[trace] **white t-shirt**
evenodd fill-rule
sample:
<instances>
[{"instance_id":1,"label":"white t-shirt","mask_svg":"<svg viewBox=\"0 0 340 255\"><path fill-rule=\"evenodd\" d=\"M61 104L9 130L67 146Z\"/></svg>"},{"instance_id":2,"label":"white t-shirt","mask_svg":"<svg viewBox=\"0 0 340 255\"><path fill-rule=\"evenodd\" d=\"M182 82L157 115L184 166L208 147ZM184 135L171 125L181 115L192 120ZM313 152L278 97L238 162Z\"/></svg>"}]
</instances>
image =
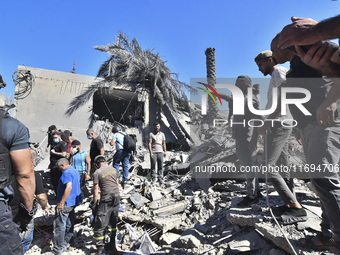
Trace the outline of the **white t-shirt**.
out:
<instances>
[{"instance_id":1,"label":"white t-shirt","mask_svg":"<svg viewBox=\"0 0 340 255\"><path fill-rule=\"evenodd\" d=\"M271 79L269 85L267 96L267 103L265 109L270 109L272 105L272 99L273 101L272 95L272 91L274 87L278 87L277 88L286 80L286 72L288 71L285 67L279 66L272 72ZM288 105L287 104L286 109L287 114L285 115L281 115L281 114L276 117L278 119L281 121L285 119L292 119L291 113L290 113ZM280 91L278 91L278 98L280 95ZM268 116L265 117L268 118Z\"/></svg>"}]
</instances>

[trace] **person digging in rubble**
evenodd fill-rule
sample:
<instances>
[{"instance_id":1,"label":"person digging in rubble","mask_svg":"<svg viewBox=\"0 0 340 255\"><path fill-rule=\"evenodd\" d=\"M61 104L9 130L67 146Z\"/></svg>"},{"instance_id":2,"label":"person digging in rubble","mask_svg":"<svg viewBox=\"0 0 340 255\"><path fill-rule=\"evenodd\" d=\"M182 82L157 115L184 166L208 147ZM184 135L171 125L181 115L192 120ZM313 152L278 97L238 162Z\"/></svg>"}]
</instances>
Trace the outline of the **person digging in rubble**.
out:
<instances>
[{"instance_id":1,"label":"person digging in rubble","mask_svg":"<svg viewBox=\"0 0 340 255\"><path fill-rule=\"evenodd\" d=\"M245 75L242 75L237 78L235 85L236 86L241 89L241 90L245 96L245 115L238 115L234 114L232 122L232 129L233 137L236 143L236 153L239 160L241 166L248 167L253 166L252 157L252 153L256 150L257 138L257 131L250 126L241 124L245 119L245 123L254 118L254 115L250 111L247 104L247 89L252 86L252 81L250 77ZM247 207L257 203L262 196L259 185L258 180L256 177L255 173L246 173L246 182L247 196L243 198L244 199L237 204L238 207ZM259 104L258 99L254 94L252 100L253 105L255 109L259 109Z\"/></svg>"},{"instance_id":2,"label":"person digging in rubble","mask_svg":"<svg viewBox=\"0 0 340 255\"><path fill-rule=\"evenodd\" d=\"M160 131L160 124L161 123L158 122L154 123L154 132L150 133L149 136L149 148L151 163L151 172L152 184L155 184L157 182L157 178L158 176L159 183L162 184L163 182L163 171L164 173L163 166L163 160L166 155L166 138L163 132ZM157 167L158 173L156 170L156 164L157 162Z\"/></svg>"},{"instance_id":3,"label":"person digging in rubble","mask_svg":"<svg viewBox=\"0 0 340 255\"><path fill-rule=\"evenodd\" d=\"M273 115L265 116L264 119L275 119L273 126L268 126L267 124L272 122L266 122L263 126L258 128L258 133L261 135L266 135L265 153L267 153L267 162L263 162L268 166L280 166L280 165L288 167L290 166L288 154L288 143L287 141L290 136L292 131L292 127L283 126L281 123L284 119L288 125L292 125L292 117L287 105L286 115ZM269 173L269 180L279 194L285 205L275 208L284 220L284 224L292 224L299 221L303 221L307 220L305 211L297 200L294 190L294 184L289 171L273 171ZM278 97L280 94L280 89L286 78L287 69L285 67L279 66L271 51L267 50L260 53L256 56L255 61L259 68L259 69L265 76L269 74L271 78L269 85L267 103L265 109L270 109L273 103L273 99L272 94L273 88L278 88ZM302 215L298 217L294 217L292 211L298 211Z\"/></svg>"},{"instance_id":4,"label":"person digging in rubble","mask_svg":"<svg viewBox=\"0 0 340 255\"><path fill-rule=\"evenodd\" d=\"M124 150L123 146L124 142L124 136L127 134L121 130L120 126L116 125L115 125L112 130L114 134L112 140L110 141L110 145L112 146L116 145L116 151L113 157L113 167L117 169L118 169L118 174L120 179L120 177L119 166L121 162L123 166L123 172L122 185L123 189L128 180L129 166L129 162L131 155L132 154L128 151Z\"/></svg>"},{"instance_id":5,"label":"person digging in rubble","mask_svg":"<svg viewBox=\"0 0 340 255\"><path fill-rule=\"evenodd\" d=\"M287 76L287 87L302 87L310 91L311 95L311 99L303 105L313 115L309 116L303 115L294 105L290 105L290 110L301 131L304 152L308 166L323 167L321 172L309 173L309 177L319 197L322 211L321 232L314 237L306 237L299 242L303 247L318 250L326 250L331 248L330 254L340 254L340 223L339 219L340 211L340 183L338 171L334 171L340 159L340 117L338 113L340 109L339 96L340 98L340 86L334 84L328 79L322 76L328 71L323 71L324 64L329 61L328 56L320 53L324 52L329 46L337 49L337 46L329 42L323 42L315 44L308 49L303 50L303 53L298 51L299 55L302 55L302 59L297 55L294 47L283 49L277 47L279 41L280 33L272 41L271 46L273 55L280 64L289 61L291 69ZM303 58L305 53L311 56L308 62ZM301 81L301 78L306 78L314 77L306 82ZM302 62L303 59L311 65L309 66ZM323 61L319 62L323 57L327 57Z\"/></svg>"},{"instance_id":6,"label":"person digging in rubble","mask_svg":"<svg viewBox=\"0 0 340 255\"><path fill-rule=\"evenodd\" d=\"M106 164L105 158L101 155L99 155L94 160L95 167L97 168L93 176L93 191L94 191L92 203L90 205L91 208L97 207L94 222L94 237L96 241L96 245L98 254L102 254L102 253L106 247L108 254L116 254L117 251L116 246L116 238L118 215L120 203L119 180L118 170ZM110 239L109 243L105 244L105 234L110 235ZM100 193L100 201L99 198L99 191Z\"/></svg>"},{"instance_id":7,"label":"person digging in rubble","mask_svg":"<svg viewBox=\"0 0 340 255\"><path fill-rule=\"evenodd\" d=\"M90 146L90 153L89 151L91 162L91 170L90 174L92 175L94 170L95 170L94 161L95 157L99 155L103 155L103 157L105 152L104 149L104 144L100 136L98 136L95 132L93 128L91 128L86 131L87 137L90 140L92 140Z\"/></svg>"},{"instance_id":8,"label":"person digging in rubble","mask_svg":"<svg viewBox=\"0 0 340 255\"><path fill-rule=\"evenodd\" d=\"M66 158L62 158L57 161L57 165L62 173L62 175L59 181L57 193L57 200L56 213L54 223L54 235L53 242L54 246L52 252L54 254L61 254L66 251L71 251L70 242L73 236L74 231L74 227L75 207L80 204L82 200L80 188L80 176L78 172L74 167L70 165L68 160Z\"/></svg>"}]
</instances>

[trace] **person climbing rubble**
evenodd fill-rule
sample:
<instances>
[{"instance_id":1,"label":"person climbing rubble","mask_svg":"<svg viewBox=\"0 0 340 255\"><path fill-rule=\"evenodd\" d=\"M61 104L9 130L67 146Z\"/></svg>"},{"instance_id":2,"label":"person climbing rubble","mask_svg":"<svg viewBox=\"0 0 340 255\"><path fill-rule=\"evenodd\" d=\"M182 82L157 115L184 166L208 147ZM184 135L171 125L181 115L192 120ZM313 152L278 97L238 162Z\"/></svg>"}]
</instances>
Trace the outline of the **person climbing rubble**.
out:
<instances>
[{"instance_id":1,"label":"person climbing rubble","mask_svg":"<svg viewBox=\"0 0 340 255\"><path fill-rule=\"evenodd\" d=\"M123 148L124 142L124 137L126 133L122 131L120 126L116 125L115 125L112 130L114 134L111 141L110 140L110 145L112 146L116 145L116 151L113 157L113 167L117 169L118 171L119 179L120 177L119 166L121 162L123 165L123 169L122 186L124 189L124 186L128 180L129 168L129 160L131 156L131 153Z\"/></svg>"}]
</instances>

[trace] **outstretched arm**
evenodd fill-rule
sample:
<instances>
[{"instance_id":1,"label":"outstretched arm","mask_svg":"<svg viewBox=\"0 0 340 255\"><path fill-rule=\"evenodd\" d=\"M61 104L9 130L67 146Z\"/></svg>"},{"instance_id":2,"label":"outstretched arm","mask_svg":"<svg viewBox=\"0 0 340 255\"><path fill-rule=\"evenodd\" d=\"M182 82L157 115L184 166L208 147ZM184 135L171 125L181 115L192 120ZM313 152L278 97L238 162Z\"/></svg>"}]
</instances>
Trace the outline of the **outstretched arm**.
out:
<instances>
[{"instance_id":1,"label":"outstretched arm","mask_svg":"<svg viewBox=\"0 0 340 255\"><path fill-rule=\"evenodd\" d=\"M331 18L325 20L319 23L313 19L307 18L301 18L291 17L292 23L284 27L284 28L281 32L278 44L278 47L283 49L293 45L309 45L317 42L323 40L338 38L340 37L340 14L338 16Z\"/></svg>"}]
</instances>

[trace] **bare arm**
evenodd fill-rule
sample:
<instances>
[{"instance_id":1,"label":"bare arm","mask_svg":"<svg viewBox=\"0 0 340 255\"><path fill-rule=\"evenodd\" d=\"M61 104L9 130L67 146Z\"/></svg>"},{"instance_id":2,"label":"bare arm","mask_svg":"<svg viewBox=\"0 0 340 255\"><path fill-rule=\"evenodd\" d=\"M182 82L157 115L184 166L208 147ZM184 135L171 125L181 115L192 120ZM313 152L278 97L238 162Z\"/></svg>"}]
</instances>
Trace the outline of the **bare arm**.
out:
<instances>
[{"instance_id":1,"label":"bare arm","mask_svg":"<svg viewBox=\"0 0 340 255\"><path fill-rule=\"evenodd\" d=\"M104 147L100 148L100 155L103 155L104 157Z\"/></svg>"},{"instance_id":2,"label":"bare arm","mask_svg":"<svg viewBox=\"0 0 340 255\"><path fill-rule=\"evenodd\" d=\"M110 143L111 146L114 146L116 142L115 140L111 140Z\"/></svg>"},{"instance_id":3,"label":"bare arm","mask_svg":"<svg viewBox=\"0 0 340 255\"><path fill-rule=\"evenodd\" d=\"M149 150L151 157L153 157L152 148L152 141L150 138L149 143Z\"/></svg>"},{"instance_id":4,"label":"bare arm","mask_svg":"<svg viewBox=\"0 0 340 255\"><path fill-rule=\"evenodd\" d=\"M66 185L66 189L65 189L64 193L60 202L57 206L57 211L62 211L65 203L71 192L72 188L72 182L68 182Z\"/></svg>"},{"instance_id":5,"label":"bare arm","mask_svg":"<svg viewBox=\"0 0 340 255\"><path fill-rule=\"evenodd\" d=\"M88 152L85 159L86 163L88 167L88 169L86 179L87 181L89 178L89 177L91 170L91 159L89 153L90 152Z\"/></svg>"},{"instance_id":6,"label":"bare arm","mask_svg":"<svg viewBox=\"0 0 340 255\"><path fill-rule=\"evenodd\" d=\"M48 202L47 195L44 193L40 193L42 194L38 194L36 197L38 201L38 202L41 206L43 210L47 213L48 216L49 214Z\"/></svg>"},{"instance_id":7,"label":"bare arm","mask_svg":"<svg viewBox=\"0 0 340 255\"><path fill-rule=\"evenodd\" d=\"M166 156L167 151L166 150L166 146L165 139L162 144L163 146L164 156Z\"/></svg>"},{"instance_id":8,"label":"bare arm","mask_svg":"<svg viewBox=\"0 0 340 255\"><path fill-rule=\"evenodd\" d=\"M33 166L31 160L31 156L29 148L20 150L10 151L11 160L13 169L15 174L18 187L19 194L23 203L27 209L32 210L33 208L33 201L35 190L35 178Z\"/></svg>"},{"instance_id":9,"label":"bare arm","mask_svg":"<svg viewBox=\"0 0 340 255\"><path fill-rule=\"evenodd\" d=\"M327 19L319 23L309 18L301 18L291 17L292 23L286 26L281 32L278 44L278 47L282 48L286 48L292 45L307 45L315 43L322 40L332 39L340 37L340 15L335 17Z\"/></svg>"},{"instance_id":10,"label":"bare arm","mask_svg":"<svg viewBox=\"0 0 340 255\"><path fill-rule=\"evenodd\" d=\"M94 184L93 189L94 189L93 202L95 204L97 203L99 196L99 189L98 184Z\"/></svg>"}]
</instances>

